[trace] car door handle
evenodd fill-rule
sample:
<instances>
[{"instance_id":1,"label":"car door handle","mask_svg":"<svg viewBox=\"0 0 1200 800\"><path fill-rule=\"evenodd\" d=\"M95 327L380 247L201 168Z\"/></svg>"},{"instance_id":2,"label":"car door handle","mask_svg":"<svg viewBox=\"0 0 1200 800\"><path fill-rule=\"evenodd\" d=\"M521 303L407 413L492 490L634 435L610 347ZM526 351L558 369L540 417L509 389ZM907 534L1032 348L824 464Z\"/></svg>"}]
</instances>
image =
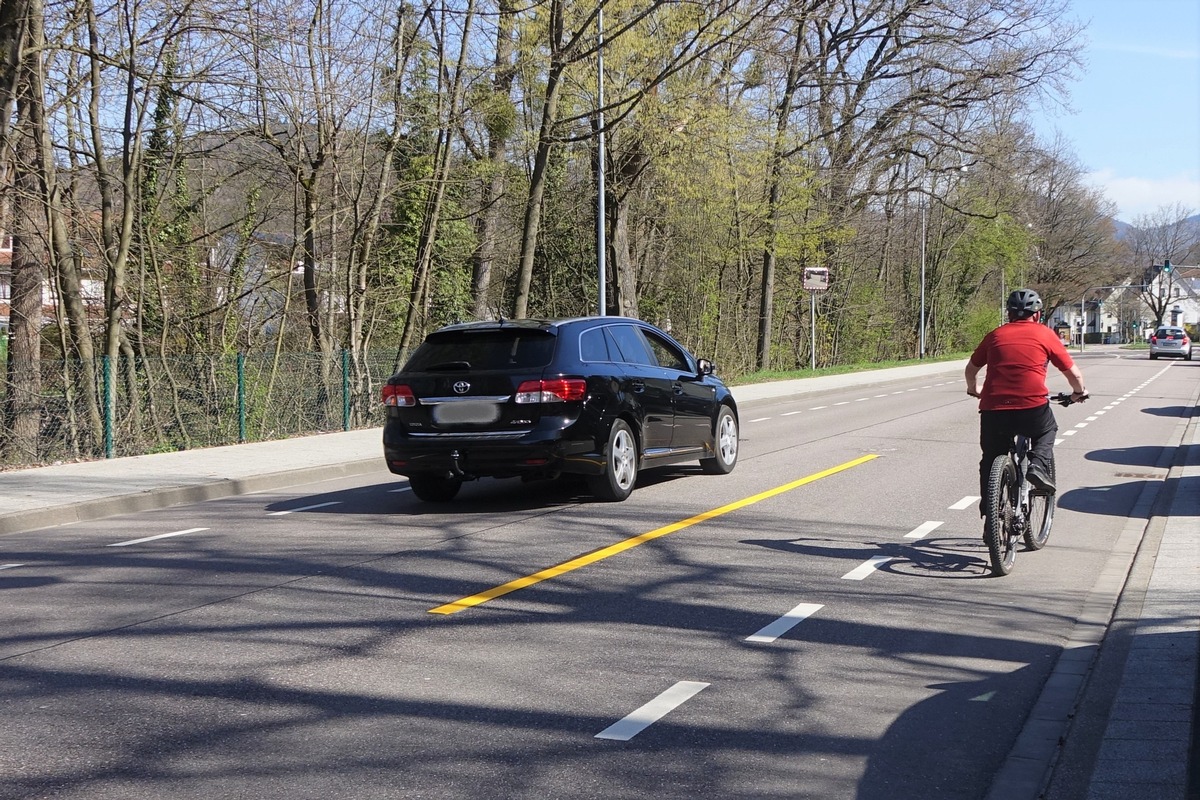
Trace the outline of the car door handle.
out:
<instances>
[{"instance_id":1,"label":"car door handle","mask_svg":"<svg viewBox=\"0 0 1200 800\"><path fill-rule=\"evenodd\" d=\"M676 395L684 395L683 385L679 382L673 383L673 393Z\"/></svg>"},{"instance_id":2,"label":"car door handle","mask_svg":"<svg viewBox=\"0 0 1200 800\"><path fill-rule=\"evenodd\" d=\"M639 380L635 380L630 382L630 387L634 392L641 393L645 391L645 383Z\"/></svg>"}]
</instances>

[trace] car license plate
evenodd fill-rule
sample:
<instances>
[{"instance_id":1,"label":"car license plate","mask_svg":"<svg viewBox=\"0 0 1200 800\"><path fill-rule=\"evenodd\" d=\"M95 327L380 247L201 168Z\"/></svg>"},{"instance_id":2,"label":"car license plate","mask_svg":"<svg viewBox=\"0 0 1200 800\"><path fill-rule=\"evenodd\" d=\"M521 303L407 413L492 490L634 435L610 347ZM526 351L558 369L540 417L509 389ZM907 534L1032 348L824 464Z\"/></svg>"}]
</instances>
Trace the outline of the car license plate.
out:
<instances>
[{"instance_id":1,"label":"car license plate","mask_svg":"<svg viewBox=\"0 0 1200 800\"><path fill-rule=\"evenodd\" d=\"M435 422L441 424L480 424L493 422L499 418L499 405L493 402L483 401L456 401L441 403L433 408L432 416Z\"/></svg>"}]
</instances>

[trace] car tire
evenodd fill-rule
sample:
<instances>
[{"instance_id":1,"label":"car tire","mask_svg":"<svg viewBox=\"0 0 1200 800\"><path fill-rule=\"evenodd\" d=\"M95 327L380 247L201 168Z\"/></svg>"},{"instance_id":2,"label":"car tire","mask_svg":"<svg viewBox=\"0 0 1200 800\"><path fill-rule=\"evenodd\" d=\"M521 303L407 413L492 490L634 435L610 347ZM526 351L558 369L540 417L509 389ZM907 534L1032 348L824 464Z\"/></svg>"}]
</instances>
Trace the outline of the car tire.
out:
<instances>
[{"instance_id":1,"label":"car tire","mask_svg":"<svg viewBox=\"0 0 1200 800\"><path fill-rule=\"evenodd\" d=\"M1193 360L1192 359L1192 350L1189 348L1184 356L1184 360L1189 361Z\"/></svg>"},{"instance_id":2,"label":"car tire","mask_svg":"<svg viewBox=\"0 0 1200 800\"><path fill-rule=\"evenodd\" d=\"M454 499L462 485L462 480L446 474L436 473L421 473L408 476L413 495L425 502L438 503L448 502Z\"/></svg>"},{"instance_id":3,"label":"car tire","mask_svg":"<svg viewBox=\"0 0 1200 800\"><path fill-rule=\"evenodd\" d=\"M588 477L588 483L591 493L602 501L613 502L623 501L631 494L637 479L639 456L637 440L629 426L624 420L618 419L612 424L604 451L604 469L602 474Z\"/></svg>"},{"instance_id":4,"label":"car tire","mask_svg":"<svg viewBox=\"0 0 1200 800\"><path fill-rule=\"evenodd\" d=\"M1149 356L1150 360L1155 360L1158 358L1157 354L1152 353L1151 352Z\"/></svg>"},{"instance_id":5,"label":"car tire","mask_svg":"<svg viewBox=\"0 0 1200 800\"><path fill-rule=\"evenodd\" d=\"M714 446L715 456L711 458L701 459L700 464L702 471L707 474L728 474L733 470L736 464L738 455L738 442L739 432L738 421L731 408L725 405L721 405L718 411L716 423L714 427Z\"/></svg>"}]
</instances>

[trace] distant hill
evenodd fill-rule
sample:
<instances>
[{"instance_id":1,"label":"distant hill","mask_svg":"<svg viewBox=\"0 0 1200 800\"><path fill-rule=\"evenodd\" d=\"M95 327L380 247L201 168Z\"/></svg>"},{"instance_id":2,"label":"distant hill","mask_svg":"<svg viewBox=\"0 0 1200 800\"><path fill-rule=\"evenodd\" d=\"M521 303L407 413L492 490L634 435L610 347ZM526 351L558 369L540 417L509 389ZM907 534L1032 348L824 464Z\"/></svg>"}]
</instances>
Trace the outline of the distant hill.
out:
<instances>
[{"instance_id":1,"label":"distant hill","mask_svg":"<svg viewBox=\"0 0 1200 800\"><path fill-rule=\"evenodd\" d=\"M1119 240L1125 239L1135 228L1130 224L1114 218L1112 221L1115 231L1115 237ZM1197 232L1197 236L1200 237L1200 214L1189 216L1184 222L1190 224Z\"/></svg>"}]
</instances>

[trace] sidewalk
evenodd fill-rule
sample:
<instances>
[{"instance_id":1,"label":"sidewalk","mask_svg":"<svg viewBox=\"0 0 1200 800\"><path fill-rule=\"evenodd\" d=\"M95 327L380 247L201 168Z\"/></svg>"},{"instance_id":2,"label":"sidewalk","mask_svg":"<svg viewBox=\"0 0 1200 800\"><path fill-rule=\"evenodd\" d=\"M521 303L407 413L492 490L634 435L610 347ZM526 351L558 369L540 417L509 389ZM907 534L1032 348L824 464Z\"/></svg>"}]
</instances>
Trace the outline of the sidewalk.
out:
<instances>
[{"instance_id":1,"label":"sidewalk","mask_svg":"<svg viewBox=\"0 0 1200 800\"><path fill-rule=\"evenodd\" d=\"M1178 458L1166 481L1173 490L1169 507L1147 525L1133 517L1092 592L1053 673L988 796L997 800L1059 800L1055 786L1072 783L1071 797L1092 800L1200 800L1188 785L1200 628L1197 592L1200 582L1200 417L1188 422ZM377 428L274 441L0 472L0 552L4 534L288 486L328 478L353 476L383 469L381 434ZM740 405L760 400L921 377L962 376L963 360L732 388ZM1108 647L1118 599L1125 608L1129 594L1135 595L1124 648L1108 648L1122 654L1111 686L1092 678L1103 644ZM1087 741L1065 765L1060 758L1074 741ZM1080 770L1078 778L1051 780L1056 770ZM1101 709L1100 714L1076 714L1084 708Z\"/></svg>"}]
</instances>

